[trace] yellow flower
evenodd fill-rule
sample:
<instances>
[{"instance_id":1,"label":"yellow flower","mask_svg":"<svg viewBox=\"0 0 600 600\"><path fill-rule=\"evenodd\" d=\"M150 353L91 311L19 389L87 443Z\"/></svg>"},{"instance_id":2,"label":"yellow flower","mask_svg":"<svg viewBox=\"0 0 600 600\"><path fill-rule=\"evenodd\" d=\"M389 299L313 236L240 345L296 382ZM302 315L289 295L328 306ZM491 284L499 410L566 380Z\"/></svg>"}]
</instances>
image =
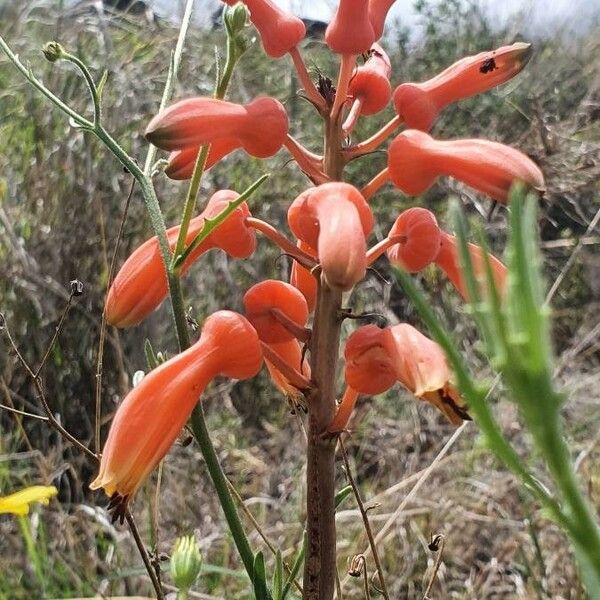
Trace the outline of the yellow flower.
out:
<instances>
[{"instance_id":1,"label":"yellow flower","mask_svg":"<svg viewBox=\"0 0 600 600\"><path fill-rule=\"evenodd\" d=\"M33 502L40 502L46 505L49 503L49 498L57 494L58 490L53 486L32 486L19 491L4 497L0 497L0 514L5 513L9 513L17 515L25 515L29 513L29 505Z\"/></svg>"}]
</instances>

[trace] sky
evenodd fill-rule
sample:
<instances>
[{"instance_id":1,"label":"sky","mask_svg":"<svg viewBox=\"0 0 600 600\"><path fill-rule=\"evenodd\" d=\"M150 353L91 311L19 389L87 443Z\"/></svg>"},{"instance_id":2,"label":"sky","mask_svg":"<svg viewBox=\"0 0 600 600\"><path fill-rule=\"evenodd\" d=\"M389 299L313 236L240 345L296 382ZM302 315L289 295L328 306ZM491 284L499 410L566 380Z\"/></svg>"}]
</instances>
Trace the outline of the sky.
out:
<instances>
[{"instance_id":1,"label":"sky","mask_svg":"<svg viewBox=\"0 0 600 600\"><path fill-rule=\"evenodd\" d=\"M575 31L584 30L595 22L597 25L600 21L600 0L480 0L480 3L499 25L504 24L511 16L520 11L524 16L524 34L537 34L542 35L550 33L558 27L562 28L567 27ZM302 17L325 21L329 20L337 3L333 0L273 0L279 5ZM413 8L414 0L397 0L390 13L392 19L398 19L402 24L418 31L418 22ZM171 15L183 12L184 0L148 0L153 6L157 13ZM196 0L195 10L200 16L200 20L209 19L209 15L219 6L218 0Z\"/></svg>"}]
</instances>

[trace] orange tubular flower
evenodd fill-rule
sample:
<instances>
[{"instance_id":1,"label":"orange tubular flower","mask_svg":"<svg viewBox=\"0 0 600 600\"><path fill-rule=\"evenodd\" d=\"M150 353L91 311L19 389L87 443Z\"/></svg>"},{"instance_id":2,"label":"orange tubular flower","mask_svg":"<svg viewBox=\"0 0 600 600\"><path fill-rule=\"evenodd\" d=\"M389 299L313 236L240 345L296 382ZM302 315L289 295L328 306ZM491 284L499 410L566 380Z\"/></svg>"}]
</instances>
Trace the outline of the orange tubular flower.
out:
<instances>
[{"instance_id":1,"label":"orange tubular flower","mask_svg":"<svg viewBox=\"0 0 600 600\"><path fill-rule=\"evenodd\" d=\"M243 300L246 316L258 333L260 340L268 344L286 342L298 337L303 337L304 329L309 313L306 301L301 292L290 284L277 280L265 280L251 287L244 296Z\"/></svg>"},{"instance_id":2,"label":"orange tubular flower","mask_svg":"<svg viewBox=\"0 0 600 600\"><path fill-rule=\"evenodd\" d=\"M356 330L348 339L345 352L345 375L347 384L358 393L377 394L385 391L398 381L417 397L434 404L455 426L470 418L460 397L450 383L451 374L441 347L411 326L405 323L381 329L373 325L363 326Z\"/></svg>"},{"instance_id":3,"label":"orange tubular flower","mask_svg":"<svg viewBox=\"0 0 600 600\"><path fill-rule=\"evenodd\" d=\"M178 151L172 152L168 160L168 164L165 170L165 174L170 178L174 180L186 180L192 177L193 171L200 148L197 146L192 146ZM236 138L223 138L217 140L211 144L205 165L205 171L209 169L217 163L224 157L240 147L240 141Z\"/></svg>"},{"instance_id":4,"label":"orange tubular flower","mask_svg":"<svg viewBox=\"0 0 600 600\"><path fill-rule=\"evenodd\" d=\"M366 254L366 239L373 226L373 218L371 210L358 190L349 184L341 182L331 182L307 190L295 199L288 211L288 223L295 236L305 242L317 256L322 268L322 275L330 286L344 291L349 290L364 277L367 265Z\"/></svg>"},{"instance_id":5,"label":"orange tubular flower","mask_svg":"<svg viewBox=\"0 0 600 600\"><path fill-rule=\"evenodd\" d=\"M429 131L442 110L451 103L486 91L509 80L520 72L527 63L531 55L531 45L519 42L514 44L461 59L435 77L423 83L403 83L394 90L394 103L397 113L410 128Z\"/></svg>"},{"instance_id":6,"label":"orange tubular flower","mask_svg":"<svg viewBox=\"0 0 600 600\"><path fill-rule=\"evenodd\" d=\"M444 272L465 300L469 300L468 292L461 268L459 251L456 238L449 234L442 232L440 251L434 261ZM483 250L475 244L467 244L475 276L482 292L487 289L485 260ZM493 255L488 254L496 288L501 297L506 289L507 267Z\"/></svg>"},{"instance_id":7,"label":"orange tubular flower","mask_svg":"<svg viewBox=\"0 0 600 600\"><path fill-rule=\"evenodd\" d=\"M376 40L380 39L383 34L384 26L388 11L396 0L369 0L368 7L368 16L374 31Z\"/></svg>"},{"instance_id":8,"label":"orange tubular flower","mask_svg":"<svg viewBox=\"0 0 600 600\"><path fill-rule=\"evenodd\" d=\"M316 304L317 288L317 281L315 276L307 269L294 260L291 267L290 280L291 285L299 289L304 296L306 300L309 311L312 313ZM305 252L314 255L314 250L304 242L299 240L297 244L300 249Z\"/></svg>"},{"instance_id":9,"label":"orange tubular flower","mask_svg":"<svg viewBox=\"0 0 600 600\"><path fill-rule=\"evenodd\" d=\"M398 135L390 145L388 153L388 166L389 176L394 185L407 195L420 195L432 186L438 177L445 175L453 177L500 202L507 203L510 188L514 182L521 181L541 193L545 190L544 178L539 168L525 155L517 150L499 143L486 140L470 139L446 141L438 141L422 131L414 130L407 130Z\"/></svg>"},{"instance_id":10,"label":"orange tubular flower","mask_svg":"<svg viewBox=\"0 0 600 600\"><path fill-rule=\"evenodd\" d=\"M349 84L349 93L353 98L355 102L360 102L360 115L370 115L378 113L386 107L391 97L391 88L389 80L391 73L391 64L389 58L383 49L377 44L372 44L370 51L370 55L365 64L357 69Z\"/></svg>"},{"instance_id":11,"label":"orange tubular flower","mask_svg":"<svg viewBox=\"0 0 600 600\"><path fill-rule=\"evenodd\" d=\"M305 36L305 26L301 19L282 10L269 0L242 0L249 10L251 21L259 32L265 53L272 58L280 58L293 49Z\"/></svg>"},{"instance_id":12,"label":"orange tubular flower","mask_svg":"<svg viewBox=\"0 0 600 600\"><path fill-rule=\"evenodd\" d=\"M399 236L404 237L404 240L388 249L387 253L389 260L407 272L416 272L420 271L433 262L439 253L441 244L442 234L437 224L437 220L431 211L419 207L415 207L402 212L396 220L389 233L388 238Z\"/></svg>"},{"instance_id":13,"label":"orange tubular flower","mask_svg":"<svg viewBox=\"0 0 600 600\"><path fill-rule=\"evenodd\" d=\"M369 18L369 5L367 0L340 0L336 11L325 32L325 40L328 47L335 53L347 55L357 55L367 51L376 40L375 32Z\"/></svg>"},{"instance_id":14,"label":"orange tubular flower","mask_svg":"<svg viewBox=\"0 0 600 600\"><path fill-rule=\"evenodd\" d=\"M105 312L108 323L121 328L133 326L143 320L159 306L168 294L168 285L157 238L153 236L134 251L121 268L114 280L108 293ZM255 251L256 239L254 231L245 224L245 219L250 213L246 203L243 203L193 251L182 265L181 273L185 274L196 260L204 253L213 248L219 248L236 258L246 258ZM206 218L213 218L223 211L229 203L240 195L230 190L221 190L213 195L209 201L205 210L191 221L185 243L190 244L202 229ZM174 249L179 232L179 226L167 229L167 236L170 247Z\"/></svg>"},{"instance_id":15,"label":"orange tubular flower","mask_svg":"<svg viewBox=\"0 0 600 600\"><path fill-rule=\"evenodd\" d=\"M145 132L146 139L163 150L180 150L193 146L198 147L225 138L230 140L237 139L241 147L250 155L259 158L266 158L275 155L285 142L288 130L288 119L284 108L277 99L269 97L260 97L245 105L238 104L208 97L198 97L180 101L164 110L152 119Z\"/></svg>"},{"instance_id":16,"label":"orange tubular flower","mask_svg":"<svg viewBox=\"0 0 600 600\"><path fill-rule=\"evenodd\" d=\"M138 385L130 391L119 407L113 420L102 455L98 476L90 485L91 489L102 489L122 506L132 497L150 473L167 453L185 424L208 383L216 376L221 375L237 379L247 379L257 374L262 364L262 353L259 340L255 330L245 318L235 312L219 311L208 317L203 327L201 338L188 350L174 357L146 375Z\"/></svg>"}]
</instances>

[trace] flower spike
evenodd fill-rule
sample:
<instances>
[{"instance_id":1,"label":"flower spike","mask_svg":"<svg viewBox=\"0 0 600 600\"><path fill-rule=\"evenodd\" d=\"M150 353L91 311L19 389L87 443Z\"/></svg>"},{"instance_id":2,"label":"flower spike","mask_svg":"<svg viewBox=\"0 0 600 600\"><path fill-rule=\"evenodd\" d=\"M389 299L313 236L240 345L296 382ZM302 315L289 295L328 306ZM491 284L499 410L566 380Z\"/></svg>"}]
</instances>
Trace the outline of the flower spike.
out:
<instances>
[{"instance_id":1,"label":"flower spike","mask_svg":"<svg viewBox=\"0 0 600 600\"><path fill-rule=\"evenodd\" d=\"M167 361L146 375L138 385L130 391L119 407L113 420L103 451L98 475L90 485L91 489L104 489L107 495L113 497L113 505L127 503L151 472L168 452L185 424L208 383L218 375L239 379L250 378L257 374L262 364L262 351L256 331L244 317L231 311L219 311L208 317L202 329L201 337L191 348Z\"/></svg>"},{"instance_id":2,"label":"flower spike","mask_svg":"<svg viewBox=\"0 0 600 600\"><path fill-rule=\"evenodd\" d=\"M373 218L371 210L358 190L349 184L341 182L331 182L309 189L296 198L288 210L288 223L295 236L305 242L316 254L321 265L323 278L330 286L342 290L349 290L364 277L367 265L366 256L366 239L373 226Z\"/></svg>"},{"instance_id":3,"label":"flower spike","mask_svg":"<svg viewBox=\"0 0 600 600\"><path fill-rule=\"evenodd\" d=\"M250 155L259 158L267 158L277 153L286 140L288 129L288 118L284 108L277 99L269 97L260 97L245 105L207 97L198 97L180 101L167 108L152 119L145 132L146 139L163 150L180 150L193 146L197 147L223 139L237 139L241 147Z\"/></svg>"},{"instance_id":4,"label":"flower spike","mask_svg":"<svg viewBox=\"0 0 600 600\"><path fill-rule=\"evenodd\" d=\"M142 321L160 305L168 294L168 285L157 238L153 237L145 242L134 251L120 269L113 282L108 293L105 309L108 324L123 328L132 326ZM235 258L245 258L252 254L256 247L256 239L254 231L246 225L245 220L250 213L246 203L242 204L204 240L189 256L182 265L181 274L185 274L196 260L207 251L213 248L219 248ZM202 213L190 221L186 244L190 244L204 226L205 219L215 217L240 195L230 190L221 190L213 195ZM174 249L179 232L179 225L167 230L167 237L170 247Z\"/></svg>"},{"instance_id":5,"label":"flower spike","mask_svg":"<svg viewBox=\"0 0 600 600\"><path fill-rule=\"evenodd\" d=\"M521 42L461 59L433 78L423 83L403 83L394 90L394 103L397 114L402 118L409 128L419 129L423 131L429 131L442 110L451 103L484 92L513 78L525 67L531 55L531 45Z\"/></svg>"},{"instance_id":6,"label":"flower spike","mask_svg":"<svg viewBox=\"0 0 600 600\"><path fill-rule=\"evenodd\" d=\"M391 182L403 192L409 195L420 195L429 189L440 176L447 175L459 180L500 202L504 203L508 202L508 194L513 182L520 181L541 193L545 190L544 178L539 168L523 153L506 145L486 140L470 139L446 141L437 141L424 132L412 129L402 132L391 142L388 153L388 171Z\"/></svg>"}]
</instances>

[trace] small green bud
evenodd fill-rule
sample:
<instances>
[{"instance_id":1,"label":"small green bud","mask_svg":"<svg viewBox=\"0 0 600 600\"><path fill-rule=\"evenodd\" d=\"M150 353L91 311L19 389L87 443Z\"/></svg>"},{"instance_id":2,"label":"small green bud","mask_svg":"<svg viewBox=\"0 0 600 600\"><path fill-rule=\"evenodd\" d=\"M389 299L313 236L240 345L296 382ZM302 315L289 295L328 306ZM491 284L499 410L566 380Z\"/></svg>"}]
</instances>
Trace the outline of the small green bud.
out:
<instances>
[{"instance_id":1,"label":"small green bud","mask_svg":"<svg viewBox=\"0 0 600 600\"><path fill-rule=\"evenodd\" d=\"M174 583L180 591L185 591L189 590L196 580L200 572L202 560L198 545L193 535L180 537L176 541L172 553L170 565L170 572Z\"/></svg>"},{"instance_id":2,"label":"small green bud","mask_svg":"<svg viewBox=\"0 0 600 600\"><path fill-rule=\"evenodd\" d=\"M63 48L59 43L55 41L51 41L46 43L43 48L43 53L46 59L50 62L55 62L60 59L64 56L65 52Z\"/></svg>"},{"instance_id":3,"label":"small green bud","mask_svg":"<svg viewBox=\"0 0 600 600\"><path fill-rule=\"evenodd\" d=\"M229 7L225 10L224 17L230 34L234 36L241 32L247 24L247 10L244 4L238 3L234 7Z\"/></svg>"}]
</instances>

